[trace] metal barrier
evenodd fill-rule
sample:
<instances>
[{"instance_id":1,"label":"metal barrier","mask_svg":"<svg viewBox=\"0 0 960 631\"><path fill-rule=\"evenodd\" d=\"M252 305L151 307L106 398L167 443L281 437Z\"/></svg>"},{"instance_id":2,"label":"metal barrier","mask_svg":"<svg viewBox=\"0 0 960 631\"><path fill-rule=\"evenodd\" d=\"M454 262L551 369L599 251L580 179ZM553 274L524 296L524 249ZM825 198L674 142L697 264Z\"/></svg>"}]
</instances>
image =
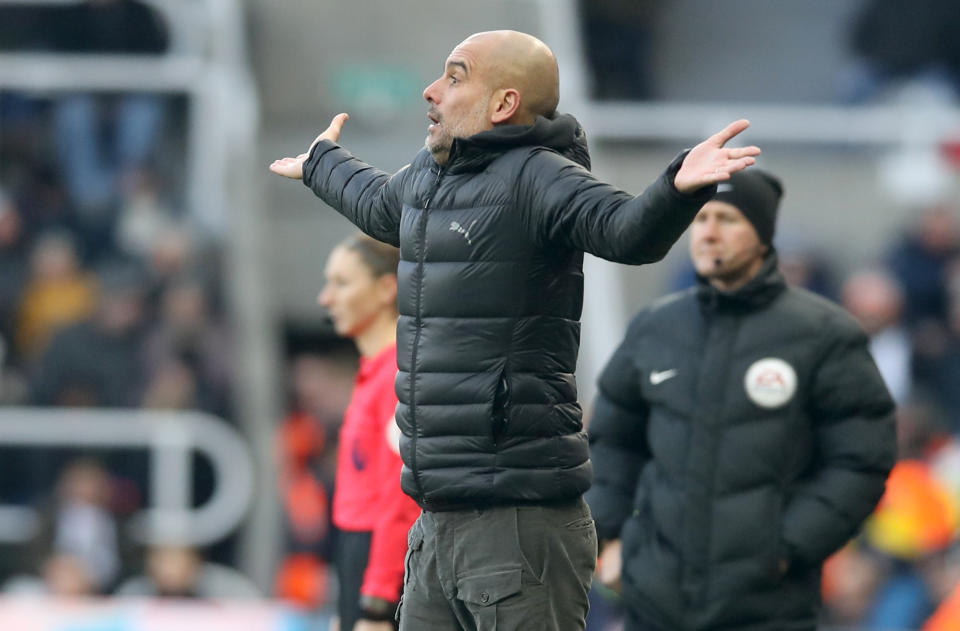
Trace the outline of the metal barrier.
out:
<instances>
[{"instance_id":1,"label":"metal barrier","mask_svg":"<svg viewBox=\"0 0 960 631\"><path fill-rule=\"evenodd\" d=\"M133 517L130 525L133 538L142 542L149 542L158 536L175 535L182 542L194 545L205 545L223 538L239 525L251 503L254 485L254 472L249 452L240 435L220 419L198 412L45 408L2 408L0 412L0 446L58 447L116 449L145 448L151 451L150 488L153 505ZM37 518L32 508L0 504L0 541L7 543L23 542L33 535ZM191 449L207 456L212 464L216 485L212 496L204 505L191 508Z\"/></svg>"}]
</instances>

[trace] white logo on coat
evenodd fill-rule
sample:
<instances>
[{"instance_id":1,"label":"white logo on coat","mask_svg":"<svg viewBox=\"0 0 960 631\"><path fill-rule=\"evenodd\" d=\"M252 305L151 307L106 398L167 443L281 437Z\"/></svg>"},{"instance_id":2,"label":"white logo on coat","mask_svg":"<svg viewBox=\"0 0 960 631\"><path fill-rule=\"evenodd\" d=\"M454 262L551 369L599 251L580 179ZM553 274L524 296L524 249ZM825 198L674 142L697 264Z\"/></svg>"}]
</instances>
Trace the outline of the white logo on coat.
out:
<instances>
[{"instance_id":1,"label":"white logo on coat","mask_svg":"<svg viewBox=\"0 0 960 631\"><path fill-rule=\"evenodd\" d=\"M782 359L776 358L764 358L753 363L747 371L744 380L744 386L747 394L754 403L761 407L771 409L782 406L791 400L796 391L797 381L796 373L792 366Z\"/></svg>"},{"instance_id":2,"label":"white logo on coat","mask_svg":"<svg viewBox=\"0 0 960 631\"><path fill-rule=\"evenodd\" d=\"M464 237L468 245L472 246L472 242L470 232L478 221L474 219L465 229L458 221L452 221L448 230L456 232Z\"/></svg>"},{"instance_id":3,"label":"white logo on coat","mask_svg":"<svg viewBox=\"0 0 960 631\"><path fill-rule=\"evenodd\" d=\"M665 381L674 377L678 374L678 369L667 369L669 370L655 371L651 371L649 378L651 385L658 385Z\"/></svg>"}]
</instances>

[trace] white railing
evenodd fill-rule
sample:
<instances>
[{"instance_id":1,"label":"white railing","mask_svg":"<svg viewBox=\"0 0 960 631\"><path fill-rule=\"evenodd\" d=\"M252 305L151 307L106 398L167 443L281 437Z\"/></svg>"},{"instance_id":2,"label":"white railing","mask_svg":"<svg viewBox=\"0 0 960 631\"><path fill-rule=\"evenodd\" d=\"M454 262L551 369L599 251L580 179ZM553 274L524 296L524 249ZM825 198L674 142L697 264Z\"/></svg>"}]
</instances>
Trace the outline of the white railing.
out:
<instances>
[{"instance_id":1,"label":"white railing","mask_svg":"<svg viewBox=\"0 0 960 631\"><path fill-rule=\"evenodd\" d=\"M177 412L48 408L1 408L0 413L0 445L7 447L146 450L150 452L150 496L152 505L131 518L131 534L134 539L146 543L161 533L175 533L185 544L202 545L213 543L230 534L242 521L250 505L254 486L254 474L250 455L240 435L222 420L199 412ZM37 518L34 508L14 505L0 505L0 543L18 543L28 540L34 535ZM191 507L192 451L205 455L212 465L216 482L213 494L204 505Z\"/></svg>"}]
</instances>

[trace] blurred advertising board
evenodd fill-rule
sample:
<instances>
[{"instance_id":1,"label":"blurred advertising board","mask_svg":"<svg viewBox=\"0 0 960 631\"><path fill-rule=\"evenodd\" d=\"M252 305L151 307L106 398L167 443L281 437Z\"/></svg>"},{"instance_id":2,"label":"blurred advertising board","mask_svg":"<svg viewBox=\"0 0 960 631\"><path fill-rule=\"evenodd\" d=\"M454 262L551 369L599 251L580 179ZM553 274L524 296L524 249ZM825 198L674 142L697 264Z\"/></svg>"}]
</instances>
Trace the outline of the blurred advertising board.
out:
<instances>
[{"instance_id":1,"label":"blurred advertising board","mask_svg":"<svg viewBox=\"0 0 960 631\"><path fill-rule=\"evenodd\" d=\"M275 602L237 601L173 601L142 599L125 599L69 600L33 597L23 598L0 598L0 629L7 631L308 631L308 619L302 614Z\"/></svg>"}]
</instances>

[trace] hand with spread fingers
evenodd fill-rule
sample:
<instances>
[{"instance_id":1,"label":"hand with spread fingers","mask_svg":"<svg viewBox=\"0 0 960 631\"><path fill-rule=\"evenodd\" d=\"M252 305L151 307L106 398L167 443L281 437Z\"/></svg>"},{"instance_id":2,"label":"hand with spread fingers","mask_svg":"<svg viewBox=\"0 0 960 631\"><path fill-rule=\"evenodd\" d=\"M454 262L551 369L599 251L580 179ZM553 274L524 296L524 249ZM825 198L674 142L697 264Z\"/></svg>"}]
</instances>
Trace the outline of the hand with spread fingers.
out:
<instances>
[{"instance_id":1,"label":"hand with spread fingers","mask_svg":"<svg viewBox=\"0 0 960 631\"><path fill-rule=\"evenodd\" d=\"M749 127L749 121L742 119L730 124L721 131L711 136L691 149L684 160L674 179L674 186L682 193L691 193L703 187L729 179L730 175L755 164L755 157L762 152L757 146L734 148L724 147L728 142Z\"/></svg>"},{"instance_id":2,"label":"hand with spread fingers","mask_svg":"<svg viewBox=\"0 0 960 631\"><path fill-rule=\"evenodd\" d=\"M295 179L302 179L303 164L307 159L313 147L321 140L329 140L333 142L338 142L343 127L346 121L349 120L349 115L345 113L341 113L334 117L327 129L318 136L309 147L307 152L300 154L295 157L287 157L276 160L269 167L270 171L288 178Z\"/></svg>"}]
</instances>

